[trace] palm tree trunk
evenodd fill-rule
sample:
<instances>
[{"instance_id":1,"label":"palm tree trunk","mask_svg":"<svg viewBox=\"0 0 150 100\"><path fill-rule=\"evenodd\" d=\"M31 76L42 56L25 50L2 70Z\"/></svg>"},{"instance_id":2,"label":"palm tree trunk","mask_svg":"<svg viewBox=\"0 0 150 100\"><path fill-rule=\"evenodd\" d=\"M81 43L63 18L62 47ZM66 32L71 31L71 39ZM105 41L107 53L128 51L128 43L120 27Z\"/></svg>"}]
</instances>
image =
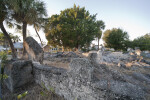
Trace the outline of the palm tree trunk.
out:
<instances>
[{"instance_id":1,"label":"palm tree trunk","mask_svg":"<svg viewBox=\"0 0 150 100\"><path fill-rule=\"evenodd\" d=\"M9 35L6 31L4 27L3 23L4 22L0 23L0 27L3 33L8 40L9 43L12 51L12 55L13 59L16 59L17 58L17 54L12 41L10 36Z\"/></svg>"},{"instance_id":2,"label":"palm tree trunk","mask_svg":"<svg viewBox=\"0 0 150 100\"><path fill-rule=\"evenodd\" d=\"M41 44L42 48L43 46L43 44L40 36L38 32L37 31L36 26L34 26L34 28L36 32L36 33L38 36L40 40Z\"/></svg>"},{"instance_id":3,"label":"palm tree trunk","mask_svg":"<svg viewBox=\"0 0 150 100\"><path fill-rule=\"evenodd\" d=\"M37 31L36 26L34 26L34 30L35 28L36 33L38 36L40 40L42 48L43 48L43 44L40 36ZM42 51L42 61L39 63L43 64L44 55L44 51Z\"/></svg>"},{"instance_id":4,"label":"palm tree trunk","mask_svg":"<svg viewBox=\"0 0 150 100\"><path fill-rule=\"evenodd\" d=\"M1 89L2 85L1 80L0 78L0 100L2 100L2 93ZM0 75L1 73L1 65L0 67Z\"/></svg>"},{"instance_id":5,"label":"palm tree trunk","mask_svg":"<svg viewBox=\"0 0 150 100\"><path fill-rule=\"evenodd\" d=\"M25 40L26 36L27 24L28 23L24 21L23 24L23 29L22 27L23 35L23 42Z\"/></svg>"},{"instance_id":6,"label":"palm tree trunk","mask_svg":"<svg viewBox=\"0 0 150 100\"><path fill-rule=\"evenodd\" d=\"M100 39L98 37L98 51L99 49L99 41Z\"/></svg>"},{"instance_id":7,"label":"palm tree trunk","mask_svg":"<svg viewBox=\"0 0 150 100\"><path fill-rule=\"evenodd\" d=\"M26 38L26 34L27 26L27 22L23 21L23 27L22 25L23 29L22 27L23 37L23 58L27 59L26 58L26 53L27 53L25 49L25 45L24 42Z\"/></svg>"}]
</instances>

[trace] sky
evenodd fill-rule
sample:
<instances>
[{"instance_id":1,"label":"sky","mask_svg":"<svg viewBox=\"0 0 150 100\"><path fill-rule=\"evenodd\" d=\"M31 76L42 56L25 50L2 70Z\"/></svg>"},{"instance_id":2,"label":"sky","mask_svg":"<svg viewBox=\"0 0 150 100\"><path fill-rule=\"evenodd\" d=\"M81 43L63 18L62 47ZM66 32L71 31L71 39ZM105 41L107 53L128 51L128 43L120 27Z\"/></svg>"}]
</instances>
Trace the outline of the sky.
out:
<instances>
[{"instance_id":1,"label":"sky","mask_svg":"<svg viewBox=\"0 0 150 100\"><path fill-rule=\"evenodd\" d=\"M60 14L60 11L65 9L67 8L71 8L75 4L78 6L83 7L91 13L89 14L97 14L97 20L102 20L104 21L106 26L104 31L108 29L116 28L120 28L127 32L128 32L129 35L131 40L133 40L133 39L146 34L146 33L150 33L150 0L42 0L45 2L47 11L49 17L54 14ZM40 35L41 36L43 41L46 41L44 33L41 30L40 33L39 31ZM29 32L35 34L35 32L31 26L29 26ZM40 40L36 37L36 41L37 39L38 41ZM31 36L35 36L36 35L33 35Z\"/></svg>"}]
</instances>

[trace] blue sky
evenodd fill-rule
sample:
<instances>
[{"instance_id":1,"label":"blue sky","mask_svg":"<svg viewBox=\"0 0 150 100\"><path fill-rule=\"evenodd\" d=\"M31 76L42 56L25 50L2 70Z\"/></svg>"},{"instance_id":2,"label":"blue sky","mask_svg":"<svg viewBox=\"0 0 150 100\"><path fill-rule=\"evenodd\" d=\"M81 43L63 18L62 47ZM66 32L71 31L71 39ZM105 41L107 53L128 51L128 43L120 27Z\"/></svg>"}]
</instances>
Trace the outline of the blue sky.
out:
<instances>
[{"instance_id":1,"label":"blue sky","mask_svg":"<svg viewBox=\"0 0 150 100\"><path fill-rule=\"evenodd\" d=\"M104 21L106 26L104 31L108 29L117 28L121 28L125 31L127 31L129 35L131 40L132 40L137 37L144 35L147 33L150 33L150 0L42 0L45 2L47 10L49 17L54 14L60 14L60 11L65 9L73 7L74 4L78 5L81 7L83 7L91 13L89 14L96 14L97 12L97 20L102 20ZM39 31L40 35L41 36L43 41L46 41L44 33L41 30L40 33ZM33 35L33 33L35 34L35 32L34 30L30 25L28 29ZM36 36L35 39L39 41L39 40ZM34 35L31 36L35 36L36 35ZM96 44L98 43L96 42L95 42Z\"/></svg>"}]
</instances>

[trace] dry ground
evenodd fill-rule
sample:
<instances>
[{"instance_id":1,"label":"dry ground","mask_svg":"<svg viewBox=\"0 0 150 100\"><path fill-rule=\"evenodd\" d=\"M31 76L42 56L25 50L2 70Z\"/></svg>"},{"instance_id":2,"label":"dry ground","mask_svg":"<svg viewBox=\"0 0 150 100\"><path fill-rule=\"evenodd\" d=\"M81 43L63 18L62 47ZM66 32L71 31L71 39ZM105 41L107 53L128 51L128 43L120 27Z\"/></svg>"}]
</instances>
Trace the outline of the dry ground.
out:
<instances>
[{"instance_id":1,"label":"dry ground","mask_svg":"<svg viewBox=\"0 0 150 100\"><path fill-rule=\"evenodd\" d=\"M17 96L20 94L25 93L23 92L28 91L28 94L24 97L20 99L19 100L60 100L64 100L63 97L61 97L57 95L56 94L46 90L47 89L43 88L40 86L34 83L29 83L31 84L28 84L21 88L18 88L16 92L15 93L11 93L7 88L7 87L3 85L2 89L3 99L4 100L18 100Z\"/></svg>"},{"instance_id":2,"label":"dry ground","mask_svg":"<svg viewBox=\"0 0 150 100\"><path fill-rule=\"evenodd\" d=\"M53 61L44 60L43 63L44 65L53 66L59 68L69 69L69 63L65 62L66 63L61 62Z\"/></svg>"}]
</instances>

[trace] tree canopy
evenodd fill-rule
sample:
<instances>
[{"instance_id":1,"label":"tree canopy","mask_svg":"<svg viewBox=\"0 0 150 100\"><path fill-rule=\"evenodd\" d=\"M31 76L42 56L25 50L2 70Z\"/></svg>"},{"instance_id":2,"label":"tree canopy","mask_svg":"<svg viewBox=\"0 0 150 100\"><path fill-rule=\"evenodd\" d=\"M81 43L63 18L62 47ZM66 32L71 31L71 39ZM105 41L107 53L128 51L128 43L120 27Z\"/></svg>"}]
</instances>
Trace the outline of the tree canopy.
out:
<instances>
[{"instance_id":1,"label":"tree canopy","mask_svg":"<svg viewBox=\"0 0 150 100\"><path fill-rule=\"evenodd\" d=\"M28 24L32 25L36 23L36 25L39 21L38 20L46 16L47 14L44 2L43 2L39 0L11 0L7 1L11 4L8 5L10 5L10 9L12 9L13 13L12 12L12 16L17 22L18 23L22 23L22 27L23 39L23 41L26 37L27 24Z\"/></svg>"},{"instance_id":2,"label":"tree canopy","mask_svg":"<svg viewBox=\"0 0 150 100\"><path fill-rule=\"evenodd\" d=\"M116 50L123 50L127 49L126 46L126 41L130 40L129 39L128 33L123 31L123 30L119 28L117 29L115 28L111 30L106 30L104 33L103 39L105 43L104 45L107 47L112 48L114 48Z\"/></svg>"},{"instance_id":3,"label":"tree canopy","mask_svg":"<svg viewBox=\"0 0 150 100\"><path fill-rule=\"evenodd\" d=\"M149 33L145 35L137 38L133 40L132 44L133 46L131 47L138 47L142 50L150 50L150 33Z\"/></svg>"},{"instance_id":4,"label":"tree canopy","mask_svg":"<svg viewBox=\"0 0 150 100\"><path fill-rule=\"evenodd\" d=\"M63 46L67 48L76 48L85 46L87 44L91 43L92 39L93 41L95 37L99 27L97 26L96 19L96 15L90 15L89 11L85 10L85 7L81 8L78 6L74 5L74 7L73 8L69 8L62 11L61 12L59 15L54 15L50 17L48 23L45 24L45 29L46 37L49 43L50 44L56 46L56 45Z\"/></svg>"}]
</instances>

